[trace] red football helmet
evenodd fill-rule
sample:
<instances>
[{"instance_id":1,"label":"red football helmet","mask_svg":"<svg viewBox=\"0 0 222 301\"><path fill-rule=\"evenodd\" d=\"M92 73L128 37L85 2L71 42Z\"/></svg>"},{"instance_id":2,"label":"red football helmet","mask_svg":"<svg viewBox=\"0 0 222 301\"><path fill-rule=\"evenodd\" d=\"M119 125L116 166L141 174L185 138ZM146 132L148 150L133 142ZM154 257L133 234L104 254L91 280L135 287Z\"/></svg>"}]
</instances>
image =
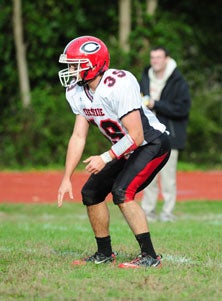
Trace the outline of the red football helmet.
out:
<instances>
[{"instance_id":1,"label":"red football helmet","mask_svg":"<svg viewBox=\"0 0 222 301\"><path fill-rule=\"evenodd\" d=\"M99 39L95 37L91 36L84 36L71 40L67 45L64 50L63 54L60 55L59 62L68 64L68 68L59 71L59 77L61 84L65 87L69 86L70 84L74 84L78 82L81 85L83 85L105 71L109 68L110 59L109 52L105 44Z\"/></svg>"}]
</instances>

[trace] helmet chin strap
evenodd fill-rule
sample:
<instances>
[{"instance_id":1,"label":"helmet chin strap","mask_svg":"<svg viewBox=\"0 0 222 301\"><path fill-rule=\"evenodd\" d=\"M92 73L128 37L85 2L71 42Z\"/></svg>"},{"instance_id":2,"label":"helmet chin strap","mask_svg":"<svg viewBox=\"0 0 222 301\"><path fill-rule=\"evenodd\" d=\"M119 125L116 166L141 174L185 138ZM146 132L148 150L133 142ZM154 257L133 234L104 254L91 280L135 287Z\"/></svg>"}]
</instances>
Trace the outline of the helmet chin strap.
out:
<instances>
[{"instance_id":1,"label":"helmet chin strap","mask_svg":"<svg viewBox=\"0 0 222 301\"><path fill-rule=\"evenodd\" d=\"M95 76L91 79L87 80L83 79L88 75L88 71L91 69L89 69L84 72L84 76L82 80L77 83L79 86L84 86L91 82L92 81L98 76L103 74L105 71L103 69L106 63L105 61L103 65L104 66L102 66Z\"/></svg>"},{"instance_id":2,"label":"helmet chin strap","mask_svg":"<svg viewBox=\"0 0 222 301\"><path fill-rule=\"evenodd\" d=\"M77 84L80 86L85 86L88 82L89 81L80 80L82 81L78 81Z\"/></svg>"},{"instance_id":3,"label":"helmet chin strap","mask_svg":"<svg viewBox=\"0 0 222 301\"><path fill-rule=\"evenodd\" d=\"M84 76L82 80L80 82L79 80L77 84L80 86L85 86L86 85L91 81L95 79L95 76L93 79L87 80L83 79L88 75L88 71L91 69L89 69L84 72Z\"/></svg>"}]
</instances>

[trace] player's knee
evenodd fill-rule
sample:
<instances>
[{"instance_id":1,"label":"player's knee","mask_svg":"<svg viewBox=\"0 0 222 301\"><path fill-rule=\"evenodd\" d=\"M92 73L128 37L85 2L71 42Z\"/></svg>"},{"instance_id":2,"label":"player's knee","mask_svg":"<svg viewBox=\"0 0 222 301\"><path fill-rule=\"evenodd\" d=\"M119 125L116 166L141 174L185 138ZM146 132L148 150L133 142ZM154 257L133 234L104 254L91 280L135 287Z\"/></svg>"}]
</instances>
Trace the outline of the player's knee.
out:
<instances>
[{"instance_id":1,"label":"player's knee","mask_svg":"<svg viewBox=\"0 0 222 301\"><path fill-rule=\"evenodd\" d=\"M89 206L101 203L104 200L97 198L99 197L96 197L94 192L87 189L88 188L84 186L81 191L82 197L82 201L84 205Z\"/></svg>"},{"instance_id":2,"label":"player's knee","mask_svg":"<svg viewBox=\"0 0 222 301\"><path fill-rule=\"evenodd\" d=\"M120 187L114 185L112 190L113 200L114 204L118 205L119 204L124 203L125 199L125 190Z\"/></svg>"}]
</instances>

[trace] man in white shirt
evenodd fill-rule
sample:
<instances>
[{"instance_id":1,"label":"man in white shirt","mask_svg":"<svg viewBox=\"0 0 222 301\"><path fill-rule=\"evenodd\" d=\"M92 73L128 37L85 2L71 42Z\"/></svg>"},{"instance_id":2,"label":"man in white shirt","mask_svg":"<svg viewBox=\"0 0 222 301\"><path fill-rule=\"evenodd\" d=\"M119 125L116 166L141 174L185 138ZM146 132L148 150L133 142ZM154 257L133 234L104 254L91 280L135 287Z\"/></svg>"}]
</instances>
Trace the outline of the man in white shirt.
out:
<instances>
[{"instance_id":1,"label":"man in white shirt","mask_svg":"<svg viewBox=\"0 0 222 301\"><path fill-rule=\"evenodd\" d=\"M191 103L190 99L188 86L178 69L175 60L170 57L168 51L163 47L156 47L151 50L150 55L150 66L145 67L142 74L142 78L140 84L141 92L144 96L143 101L146 106L155 113L160 122L166 125L167 130L170 134L169 138L170 138L172 148L170 157L167 163L157 176L154 179L150 185L144 189L144 193L141 204L149 221L156 221L158 218L156 208L159 192L162 192L164 203L159 217L162 222L172 221L176 220L173 211L175 206L177 193L176 178L178 157L179 151L185 147L186 137L186 131Z\"/></svg>"}]
</instances>

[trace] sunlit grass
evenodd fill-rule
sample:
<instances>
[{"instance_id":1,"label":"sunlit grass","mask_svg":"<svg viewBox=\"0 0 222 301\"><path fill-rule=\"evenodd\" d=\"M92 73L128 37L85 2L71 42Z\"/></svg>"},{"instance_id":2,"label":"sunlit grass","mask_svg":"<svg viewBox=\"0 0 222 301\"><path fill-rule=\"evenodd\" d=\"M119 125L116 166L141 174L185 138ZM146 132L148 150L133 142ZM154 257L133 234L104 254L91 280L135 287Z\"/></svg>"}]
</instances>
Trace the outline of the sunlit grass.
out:
<instances>
[{"instance_id":1,"label":"sunlit grass","mask_svg":"<svg viewBox=\"0 0 222 301\"><path fill-rule=\"evenodd\" d=\"M96 249L94 237L83 205L79 204L65 203L59 210L56 205L20 205L0 204L0 300L4 301L13 300L124 300L195 300L208 300L217 301L222 299L221 283L222 279L222 241L221 237L222 229L222 202L189 202L177 204L176 209L177 221L173 223L162 223L158 222L150 224L151 233L154 244L158 252L163 254L163 269L159 270L152 269L124 270L108 265L96 266L91 264L75 268L70 265L73 260L92 254ZM132 259L139 251L137 243L117 207L110 203L109 207L111 212L111 230L113 249L118 252L117 263Z\"/></svg>"}]
</instances>

